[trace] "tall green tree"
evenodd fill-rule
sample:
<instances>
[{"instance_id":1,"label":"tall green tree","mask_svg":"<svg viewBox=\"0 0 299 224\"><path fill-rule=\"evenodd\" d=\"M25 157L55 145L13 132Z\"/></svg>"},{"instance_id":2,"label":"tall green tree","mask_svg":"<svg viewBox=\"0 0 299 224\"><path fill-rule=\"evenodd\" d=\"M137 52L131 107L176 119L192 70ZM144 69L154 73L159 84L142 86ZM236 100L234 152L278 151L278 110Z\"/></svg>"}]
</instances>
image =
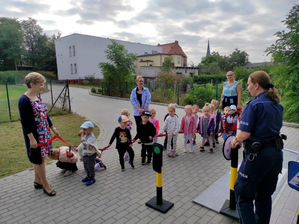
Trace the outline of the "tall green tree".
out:
<instances>
[{"instance_id":1,"label":"tall green tree","mask_svg":"<svg viewBox=\"0 0 299 224\"><path fill-rule=\"evenodd\" d=\"M43 37L45 38L41 43L41 48L40 57L37 61L37 68L40 70L47 71L51 71L55 73L53 74L57 74L57 63L56 59L55 42L56 39L60 38L61 34L59 32L57 35L53 34L53 35L49 37L47 36Z\"/></svg>"},{"instance_id":2,"label":"tall green tree","mask_svg":"<svg viewBox=\"0 0 299 224\"><path fill-rule=\"evenodd\" d=\"M43 29L37 24L37 20L34 19L29 17L28 20L24 20L21 22L24 35L24 44L26 51L25 57L26 59L26 64L32 66L32 67L36 67L39 62L39 60L41 56L45 46L47 38L43 33Z\"/></svg>"},{"instance_id":3,"label":"tall green tree","mask_svg":"<svg viewBox=\"0 0 299 224\"><path fill-rule=\"evenodd\" d=\"M220 65L224 64L223 63L223 57L218 54L220 53L216 52L211 52L213 53L203 58L200 65L199 66L199 73L202 74L219 74L221 70Z\"/></svg>"},{"instance_id":4,"label":"tall green tree","mask_svg":"<svg viewBox=\"0 0 299 224\"><path fill-rule=\"evenodd\" d=\"M132 73L136 73L136 68L135 63L137 59L136 55L132 53L129 53L127 49L125 49L124 45L118 43L112 40L112 44L107 46L107 48L105 51L108 62L103 62L99 63L99 67L101 68L103 76L105 81L109 82L110 84L111 93L120 93L121 96L124 96L126 91L125 83L133 80Z\"/></svg>"},{"instance_id":5,"label":"tall green tree","mask_svg":"<svg viewBox=\"0 0 299 224\"><path fill-rule=\"evenodd\" d=\"M234 52L233 52L228 56L222 56L217 52L212 52L212 54L208 56L204 57L199 65L199 74L217 74L224 73L237 67L241 67L247 64L248 62L248 57L249 55L244 51L240 51L240 50L236 48Z\"/></svg>"},{"instance_id":6,"label":"tall green tree","mask_svg":"<svg viewBox=\"0 0 299 224\"><path fill-rule=\"evenodd\" d=\"M266 53L271 54L275 62L281 65L279 67L272 75L276 80L275 85L280 85L281 89L282 95L282 102L285 109L284 113L284 117L286 120L298 122L299 116L299 5L295 4L290 11L283 22L287 29L288 30L284 30L276 32L275 35L277 38L276 42L266 49ZM281 84L281 80L285 84L281 85Z\"/></svg>"},{"instance_id":7,"label":"tall green tree","mask_svg":"<svg viewBox=\"0 0 299 224\"><path fill-rule=\"evenodd\" d=\"M157 77L160 82L164 85L164 90L166 89L173 88L175 83L177 83L178 80L179 82L180 76L173 72L173 67L172 58L170 57L166 57L164 60L163 66L161 68L159 73Z\"/></svg>"},{"instance_id":8,"label":"tall green tree","mask_svg":"<svg viewBox=\"0 0 299 224\"><path fill-rule=\"evenodd\" d=\"M0 70L17 70L17 66L19 65L23 51L23 46L22 48L23 40L23 34L21 28L21 24L15 18L11 18L1 17L0 20Z\"/></svg>"},{"instance_id":9,"label":"tall green tree","mask_svg":"<svg viewBox=\"0 0 299 224\"><path fill-rule=\"evenodd\" d=\"M229 69L227 70L232 70L236 67L241 67L247 65L249 61L248 62L248 57L249 55L244 51L240 51L237 47L233 53L229 55Z\"/></svg>"}]
</instances>

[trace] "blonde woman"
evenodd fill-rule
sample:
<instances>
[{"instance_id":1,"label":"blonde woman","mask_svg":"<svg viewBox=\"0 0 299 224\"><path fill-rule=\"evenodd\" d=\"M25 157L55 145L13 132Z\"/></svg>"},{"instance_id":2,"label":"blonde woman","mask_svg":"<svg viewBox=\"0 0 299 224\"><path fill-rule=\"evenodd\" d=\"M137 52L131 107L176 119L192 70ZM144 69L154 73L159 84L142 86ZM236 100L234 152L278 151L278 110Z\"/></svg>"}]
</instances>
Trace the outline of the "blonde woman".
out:
<instances>
[{"instance_id":1,"label":"blonde woman","mask_svg":"<svg viewBox=\"0 0 299 224\"><path fill-rule=\"evenodd\" d=\"M143 86L144 82L144 80L142 76L138 76L137 75L136 80L137 87L132 90L130 98L131 102L131 103L133 106L133 115L135 119L136 125L136 129L141 122L143 120L141 119L141 115L144 111L148 111L149 109L149 105L151 101L151 95L149 89Z\"/></svg>"},{"instance_id":2,"label":"blonde woman","mask_svg":"<svg viewBox=\"0 0 299 224\"><path fill-rule=\"evenodd\" d=\"M44 87L45 80L44 76L36 72L32 72L25 76L25 82L28 88L28 90L20 97L18 105L19 109L20 117L21 122L27 150L27 154L30 161L34 165L35 176L34 185L35 189L43 188L44 193L45 193L49 196L54 196L57 194L53 189L48 182L46 177L45 162L45 158L49 155L52 150L52 146L51 143L47 145L38 147L37 144L40 143L47 143L51 138L50 130L52 130L54 134L58 134L58 132L52 123L48 115L47 111L47 107L41 100L38 96L43 91Z\"/></svg>"},{"instance_id":3,"label":"blonde woman","mask_svg":"<svg viewBox=\"0 0 299 224\"><path fill-rule=\"evenodd\" d=\"M223 83L223 90L222 90L220 106L223 110L225 106L236 105L238 109L241 108L241 87L239 83L240 82L235 81L234 74L232 71L228 71L226 75L228 81Z\"/></svg>"}]
</instances>

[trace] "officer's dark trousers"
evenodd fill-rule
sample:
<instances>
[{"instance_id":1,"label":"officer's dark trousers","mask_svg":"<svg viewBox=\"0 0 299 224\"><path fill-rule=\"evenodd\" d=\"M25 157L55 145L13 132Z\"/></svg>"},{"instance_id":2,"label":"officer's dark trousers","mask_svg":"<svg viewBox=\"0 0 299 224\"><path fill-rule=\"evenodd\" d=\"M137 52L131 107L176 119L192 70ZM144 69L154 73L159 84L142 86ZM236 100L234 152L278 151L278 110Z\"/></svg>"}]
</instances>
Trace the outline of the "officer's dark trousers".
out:
<instances>
[{"instance_id":1,"label":"officer's dark trousers","mask_svg":"<svg viewBox=\"0 0 299 224\"><path fill-rule=\"evenodd\" d=\"M282 151L272 147L271 148L262 148L260 153L253 161L249 161L247 154L244 158L238 172L238 177L234 187L236 199L237 207L240 218L241 223L246 224L266 224L270 222L271 211L272 201L271 196L275 191L278 178L278 174L281 172L282 166L282 162L283 158ZM254 206L253 201L255 201L255 212L254 210Z\"/></svg>"}]
</instances>

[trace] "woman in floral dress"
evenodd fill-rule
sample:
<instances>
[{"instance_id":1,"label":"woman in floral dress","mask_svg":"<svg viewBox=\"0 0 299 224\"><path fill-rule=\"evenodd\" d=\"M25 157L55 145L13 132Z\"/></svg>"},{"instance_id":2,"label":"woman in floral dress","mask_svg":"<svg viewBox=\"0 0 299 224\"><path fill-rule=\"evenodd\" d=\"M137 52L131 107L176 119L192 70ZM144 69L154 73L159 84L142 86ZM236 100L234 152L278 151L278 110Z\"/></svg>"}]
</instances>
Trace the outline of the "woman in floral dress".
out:
<instances>
[{"instance_id":1,"label":"woman in floral dress","mask_svg":"<svg viewBox=\"0 0 299 224\"><path fill-rule=\"evenodd\" d=\"M38 96L44 89L45 78L40 73L33 72L26 75L25 80L28 90L20 97L18 106L19 108L21 122L26 146L27 150L27 154L30 161L34 166L35 175L34 184L35 189L39 189L43 188L44 193L50 196L54 196L57 194L54 190L50 185L47 180L46 176L45 163L45 158L51 153L52 149L52 145L47 143L51 138L50 130L51 128L54 134L58 134L57 130L53 125L48 115L47 111L47 107L41 100ZM44 146L37 147L37 143L44 143Z\"/></svg>"}]
</instances>

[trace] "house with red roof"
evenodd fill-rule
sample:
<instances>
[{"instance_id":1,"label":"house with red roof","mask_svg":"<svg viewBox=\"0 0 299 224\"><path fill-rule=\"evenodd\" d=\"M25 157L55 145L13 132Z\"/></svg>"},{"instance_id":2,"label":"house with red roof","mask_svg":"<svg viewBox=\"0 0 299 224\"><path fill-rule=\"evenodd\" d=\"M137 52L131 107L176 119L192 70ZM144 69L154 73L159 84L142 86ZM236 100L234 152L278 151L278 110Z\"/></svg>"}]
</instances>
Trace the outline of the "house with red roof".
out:
<instances>
[{"instance_id":1,"label":"house with red roof","mask_svg":"<svg viewBox=\"0 0 299 224\"><path fill-rule=\"evenodd\" d=\"M165 59L170 57L172 60L173 72L178 74L182 74L186 76L193 74L198 75L198 68L192 67L187 67L187 57L180 45L178 41L173 41L175 42L164 44L158 44L157 47L162 47L162 52L156 52L152 51L151 53L145 52L145 54L137 56L138 59L137 64L137 74L146 77L156 77L164 63Z\"/></svg>"}]
</instances>

